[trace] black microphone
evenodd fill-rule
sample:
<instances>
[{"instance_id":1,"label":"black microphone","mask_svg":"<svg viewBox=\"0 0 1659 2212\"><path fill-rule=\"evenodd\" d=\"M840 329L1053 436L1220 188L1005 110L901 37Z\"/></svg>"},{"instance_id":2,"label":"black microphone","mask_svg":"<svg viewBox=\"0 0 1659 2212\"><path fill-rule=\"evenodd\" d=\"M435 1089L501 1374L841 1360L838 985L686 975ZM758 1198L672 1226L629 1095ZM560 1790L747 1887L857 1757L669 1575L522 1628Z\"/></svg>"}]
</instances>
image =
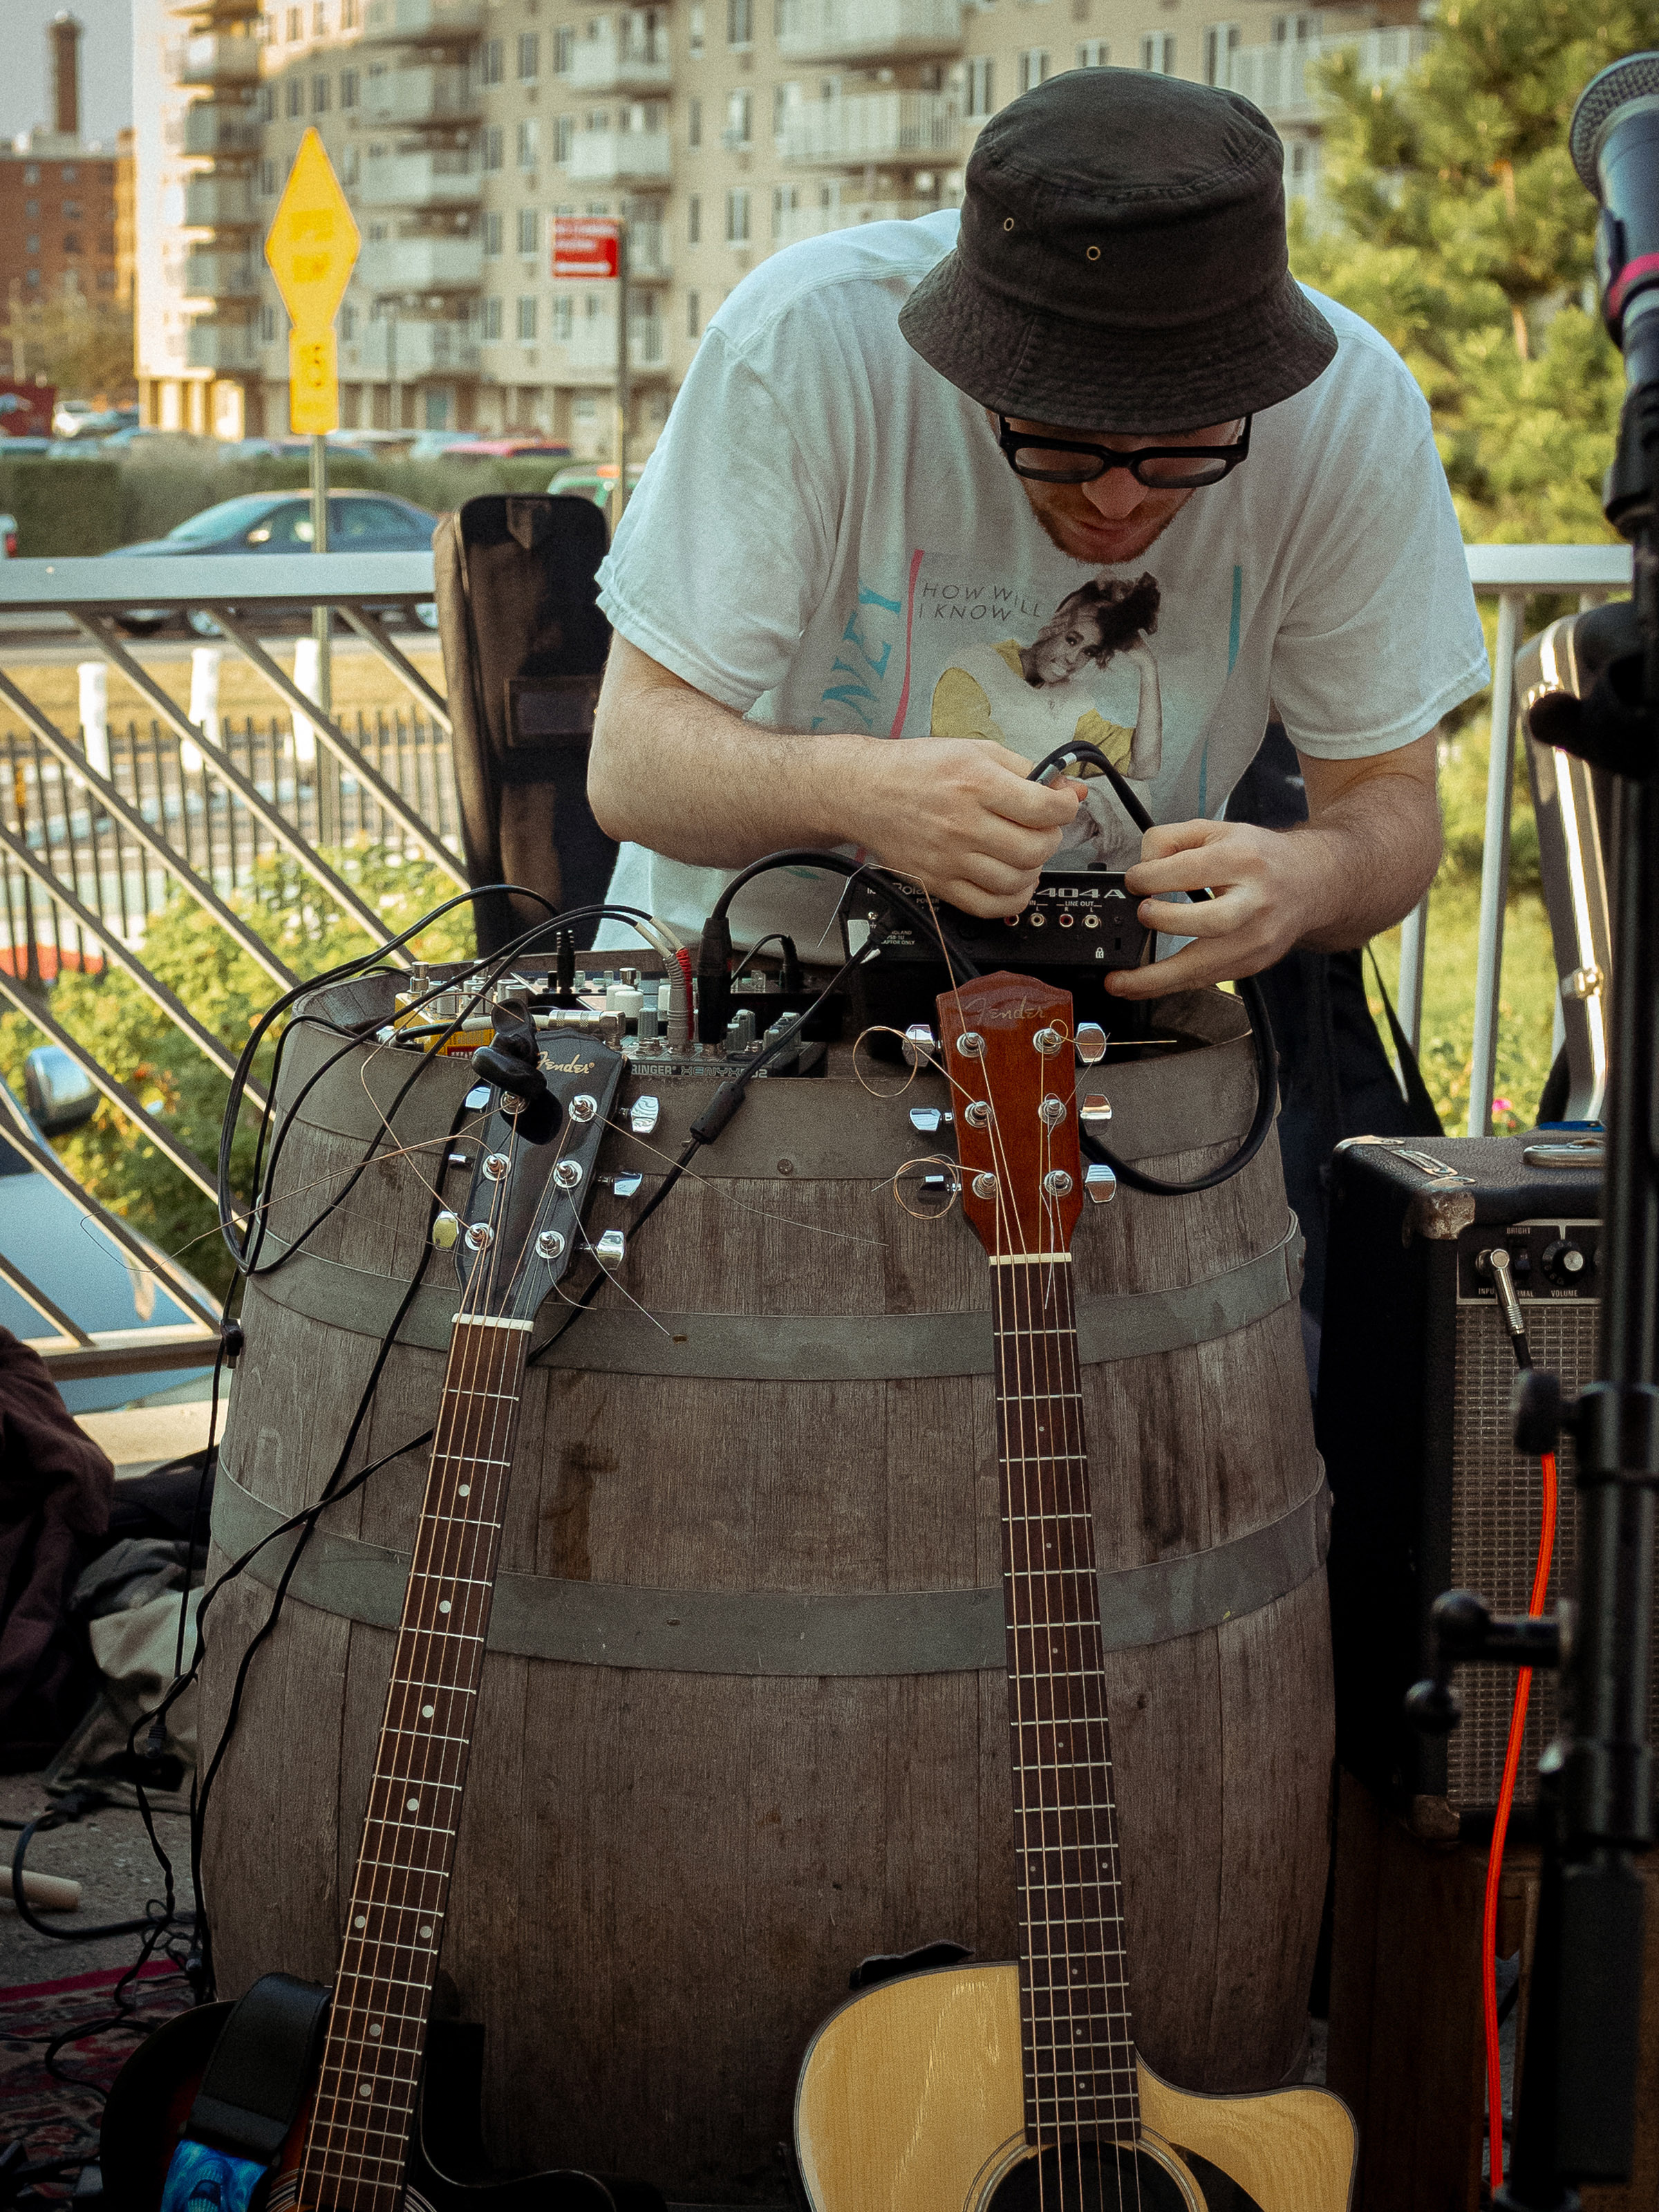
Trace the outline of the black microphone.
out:
<instances>
[{"instance_id":1,"label":"black microphone","mask_svg":"<svg viewBox=\"0 0 1659 2212\"><path fill-rule=\"evenodd\" d=\"M1615 63L1598 74L1579 95L1570 129L1570 150L1578 175L1601 207L1595 246L1597 280L1607 329L1625 355L1628 394L1615 460L1607 476L1605 506L1610 521L1630 535L1650 521L1656 468L1659 466L1659 52L1644 52Z\"/></svg>"}]
</instances>

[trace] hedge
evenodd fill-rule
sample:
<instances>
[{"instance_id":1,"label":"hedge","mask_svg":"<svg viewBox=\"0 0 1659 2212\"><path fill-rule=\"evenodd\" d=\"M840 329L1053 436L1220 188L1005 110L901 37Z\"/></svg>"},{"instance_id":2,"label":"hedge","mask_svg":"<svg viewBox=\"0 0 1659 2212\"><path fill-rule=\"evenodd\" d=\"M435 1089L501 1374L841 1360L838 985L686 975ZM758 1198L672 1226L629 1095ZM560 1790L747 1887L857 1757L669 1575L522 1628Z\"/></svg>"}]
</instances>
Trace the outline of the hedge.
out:
<instances>
[{"instance_id":1,"label":"hedge","mask_svg":"<svg viewBox=\"0 0 1659 2212\"><path fill-rule=\"evenodd\" d=\"M251 491L303 489L309 481L303 457L220 462L210 455L124 460L0 459L0 510L17 518L20 557L58 557L98 555L141 540L157 538L209 505ZM379 489L443 513L483 492L543 490L564 462L544 459L499 463L376 461L331 454L329 479L334 487Z\"/></svg>"}]
</instances>

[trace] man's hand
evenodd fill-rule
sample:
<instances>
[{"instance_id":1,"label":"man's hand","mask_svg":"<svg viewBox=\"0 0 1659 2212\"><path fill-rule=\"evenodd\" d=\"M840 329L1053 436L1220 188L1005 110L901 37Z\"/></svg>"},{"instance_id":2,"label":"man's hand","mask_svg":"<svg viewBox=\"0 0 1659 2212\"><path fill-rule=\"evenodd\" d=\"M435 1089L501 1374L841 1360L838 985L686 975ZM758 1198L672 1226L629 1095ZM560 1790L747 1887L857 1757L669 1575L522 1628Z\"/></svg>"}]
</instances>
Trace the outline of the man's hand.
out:
<instances>
[{"instance_id":1,"label":"man's hand","mask_svg":"<svg viewBox=\"0 0 1659 2212\"><path fill-rule=\"evenodd\" d=\"M1106 987L1114 996L1144 1000L1255 974L1297 946L1330 951L1357 945L1410 910L1428 887L1438 862L1442 842L1435 783L1439 729L1393 752L1343 763L1301 756L1310 809L1309 823L1283 833L1243 823L1201 820L1155 827L1144 834L1141 860L1126 874L1126 888L1139 898L1139 917L1148 928L1194 940L1167 959L1107 975ZM1166 894L1205 888L1215 893L1212 900L1189 905Z\"/></svg>"},{"instance_id":2,"label":"man's hand","mask_svg":"<svg viewBox=\"0 0 1659 2212\"><path fill-rule=\"evenodd\" d=\"M1063 830L1076 817L1082 787L1066 779L1051 787L1030 781L1030 763L998 744L981 739L917 738L846 748L846 831L890 869L922 882L933 895L978 916L994 918L1016 912L1030 900L1043 863L1058 849Z\"/></svg>"}]
</instances>

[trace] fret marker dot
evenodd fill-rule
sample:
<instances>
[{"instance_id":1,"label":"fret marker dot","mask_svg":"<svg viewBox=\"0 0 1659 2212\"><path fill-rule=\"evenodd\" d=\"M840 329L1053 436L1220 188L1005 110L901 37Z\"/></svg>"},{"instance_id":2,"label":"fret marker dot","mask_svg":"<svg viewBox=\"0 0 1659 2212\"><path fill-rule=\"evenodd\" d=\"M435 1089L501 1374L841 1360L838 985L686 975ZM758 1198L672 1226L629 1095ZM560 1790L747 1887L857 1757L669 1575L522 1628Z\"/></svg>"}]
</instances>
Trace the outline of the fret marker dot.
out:
<instances>
[{"instance_id":1,"label":"fret marker dot","mask_svg":"<svg viewBox=\"0 0 1659 2212\"><path fill-rule=\"evenodd\" d=\"M471 1484L461 1484L458 1486L457 1495L462 1498L465 1498L471 1495Z\"/></svg>"},{"instance_id":2,"label":"fret marker dot","mask_svg":"<svg viewBox=\"0 0 1659 2212\"><path fill-rule=\"evenodd\" d=\"M451 1609L451 1605L449 1600L440 1600L438 1606L438 1610L441 1614L447 1614Z\"/></svg>"},{"instance_id":3,"label":"fret marker dot","mask_svg":"<svg viewBox=\"0 0 1659 2212\"><path fill-rule=\"evenodd\" d=\"M382 2031L379 2023L370 2023L368 2032L371 2038L377 2039L380 2037Z\"/></svg>"},{"instance_id":4,"label":"fret marker dot","mask_svg":"<svg viewBox=\"0 0 1659 2212\"><path fill-rule=\"evenodd\" d=\"M368 2098L371 2094L371 2086L366 2082L359 2085L358 2094L361 2098Z\"/></svg>"},{"instance_id":5,"label":"fret marker dot","mask_svg":"<svg viewBox=\"0 0 1659 2212\"><path fill-rule=\"evenodd\" d=\"M421 1709L422 1717L429 1719L434 1717L434 1707L430 1704L423 1705Z\"/></svg>"},{"instance_id":6,"label":"fret marker dot","mask_svg":"<svg viewBox=\"0 0 1659 2212\"><path fill-rule=\"evenodd\" d=\"M417 1797L410 1797L406 1802L406 1808L411 1811L418 1809L419 1801Z\"/></svg>"},{"instance_id":7,"label":"fret marker dot","mask_svg":"<svg viewBox=\"0 0 1659 2212\"><path fill-rule=\"evenodd\" d=\"M358 1915L354 1917L353 1926L359 1930L366 1929L367 1923L365 1916Z\"/></svg>"},{"instance_id":8,"label":"fret marker dot","mask_svg":"<svg viewBox=\"0 0 1659 2212\"><path fill-rule=\"evenodd\" d=\"M419 1929L419 1935L423 1939L429 1939L433 1934L433 1929L431 1925L423 1925Z\"/></svg>"}]
</instances>

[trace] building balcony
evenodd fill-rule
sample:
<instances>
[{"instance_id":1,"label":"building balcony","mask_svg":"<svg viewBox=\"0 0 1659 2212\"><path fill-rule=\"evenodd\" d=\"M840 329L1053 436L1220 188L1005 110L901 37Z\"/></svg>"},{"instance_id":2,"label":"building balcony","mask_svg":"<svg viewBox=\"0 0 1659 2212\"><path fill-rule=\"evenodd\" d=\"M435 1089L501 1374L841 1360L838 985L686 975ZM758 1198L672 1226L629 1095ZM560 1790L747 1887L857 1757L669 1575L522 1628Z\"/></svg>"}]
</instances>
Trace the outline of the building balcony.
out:
<instances>
[{"instance_id":1,"label":"building balcony","mask_svg":"<svg viewBox=\"0 0 1659 2212\"><path fill-rule=\"evenodd\" d=\"M603 19L590 34L579 38L574 44L568 83L571 90L586 94L644 95L665 92L672 82L672 67L665 33L659 32L654 40L617 35L613 20Z\"/></svg>"},{"instance_id":2,"label":"building balcony","mask_svg":"<svg viewBox=\"0 0 1659 2212\"><path fill-rule=\"evenodd\" d=\"M1397 82L1426 51L1431 36L1425 27L1401 26L1344 36L1339 33L1316 39L1235 48L1228 58L1227 87L1249 99L1277 124L1318 122L1328 105L1318 82L1319 65L1342 53L1352 53L1361 84L1386 86Z\"/></svg>"},{"instance_id":3,"label":"building balcony","mask_svg":"<svg viewBox=\"0 0 1659 2212\"><path fill-rule=\"evenodd\" d=\"M256 331L252 323L222 320L216 317L203 317L193 321L187 335L186 362L190 368L210 370L221 374L237 374L255 371L261 364Z\"/></svg>"},{"instance_id":4,"label":"building balcony","mask_svg":"<svg viewBox=\"0 0 1659 2212\"><path fill-rule=\"evenodd\" d=\"M401 68L370 68L365 87L365 112L372 122L387 125L456 123L472 118L478 111L481 96L467 70L459 65L436 64Z\"/></svg>"},{"instance_id":5,"label":"building balcony","mask_svg":"<svg viewBox=\"0 0 1659 2212\"><path fill-rule=\"evenodd\" d=\"M627 185L664 185L670 180L672 166L669 135L663 130L648 131L583 131L574 136L568 173L572 184Z\"/></svg>"},{"instance_id":6,"label":"building balcony","mask_svg":"<svg viewBox=\"0 0 1659 2212\"><path fill-rule=\"evenodd\" d=\"M872 222L913 220L938 210L933 204L916 199L845 202L836 205L780 209L775 218L775 243L781 246Z\"/></svg>"},{"instance_id":7,"label":"building balcony","mask_svg":"<svg viewBox=\"0 0 1659 2212\"><path fill-rule=\"evenodd\" d=\"M466 149L439 149L428 150L377 155L371 153L363 164L358 197L365 206L422 210L475 205L481 196L481 179Z\"/></svg>"},{"instance_id":8,"label":"building balcony","mask_svg":"<svg viewBox=\"0 0 1659 2212\"><path fill-rule=\"evenodd\" d=\"M614 311L580 318L574 323L571 337L562 344L558 380L613 386L616 380L617 326ZM666 362L665 324L660 316L629 316L629 376L645 374L665 368Z\"/></svg>"},{"instance_id":9,"label":"building balcony","mask_svg":"<svg viewBox=\"0 0 1659 2212\"><path fill-rule=\"evenodd\" d=\"M210 100L191 104L184 110L181 149L185 155L216 158L249 158L259 152L263 128L254 105Z\"/></svg>"},{"instance_id":10,"label":"building balcony","mask_svg":"<svg viewBox=\"0 0 1659 2212\"><path fill-rule=\"evenodd\" d=\"M185 86L248 85L258 81L260 43L252 36L210 31L186 38L183 42L177 80Z\"/></svg>"},{"instance_id":11,"label":"building balcony","mask_svg":"<svg viewBox=\"0 0 1659 2212\"><path fill-rule=\"evenodd\" d=\"M186 297L216 301L257 299L260 289L258 265L253 254L245 252L227 252L211 248L195 248L185 256L182 286Z\"/></svg>"},{"instance_id":12,"label":"building balcony","mask_svg":"<svg viewBox=\"0 0 1659 2212\"><path fill-rule=\"evenodd\" d=\"M368 242L362 249L359 281L374 295L407 296L475 292L482 286L483 242L477 235L422 235Z\"/></svg>"},{"instance_id":13,"label":"building balcony","mask_svg":"<svg viewBox=\"0 0 1659 2212\"><path fill-rule=\"evenodd\" d=\"M629 281L645 283L668 283L672 277L672 258L666 227L659 222L635 222L629 224L628 243Z\"/></svg>"},{"instance_id":14,"label":"building balcony","mask_svg":"<svg viewBox=\"0 0 1659 2212\"><path fill-rule=\"evenodd\" d=\"M963 45L962 0L779 0L777 46L780 59L801 63L857 65L900 62L959 53Z\"/></svg>"},{"instance_id":15,"label":"building balcony","mask_svg":"<svg viewBox=\"0 0 1659 2212\"><path fill-rule=\"evenodd\" d=\"M483 0L368 0L363 16L362 37L365 42L447 43L476 37L483 21Z\"/></svg>"},{"instance_id":16,"label":"building balcony","mask_svg":"<svg viewBox=\"0 0 1659 2212\"><path fill-rule=\"evenodd\" d=\"M962 124L954 98L944 94L892 91L847 96L804 105L789 114L781 149L786 161L807 165L839 166L883 164L930 166L956 158L962 144Z\"/></svg>"},{"instance_id":17,"label":"building balcony","mask_svg":"<svg viewBox=\"0 0 1659 2212\"><path fill-rule=\"evenodd\" d=\"M191 228L251 228L258 222L250 179L245 175L221 175L209 174L189 177L185 183L185 227Z\"/></svg>"},{"instance_id":18,"label":"building balcony","mask_svg":"<svg viewBox=\"0 0 1659 2212\"><path fill-rule=\"evenodd\" d=\"M466 323L454 320L386 315L366 322L356 345L346 351L346 371L384 382L412 383L432 378L476 376L479 372L479 349Z\"/></svg>"}]
</instances>

